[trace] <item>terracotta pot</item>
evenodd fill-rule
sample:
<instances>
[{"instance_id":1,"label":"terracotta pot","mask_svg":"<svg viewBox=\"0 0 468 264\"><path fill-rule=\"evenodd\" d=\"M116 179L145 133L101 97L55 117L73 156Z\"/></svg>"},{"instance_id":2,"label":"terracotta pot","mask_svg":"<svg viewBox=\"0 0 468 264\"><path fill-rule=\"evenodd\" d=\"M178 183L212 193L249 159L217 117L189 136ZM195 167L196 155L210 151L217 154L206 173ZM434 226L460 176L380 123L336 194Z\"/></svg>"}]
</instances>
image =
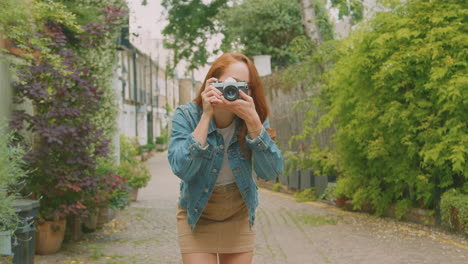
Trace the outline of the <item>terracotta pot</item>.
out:
<instances>
[{"instance_id":1,"label":"terracotta pot","mask_svg":"<svg viewBox=\"0 0 468 264\"><path fill-rule=\"evenodd\" d=\"M97 225L99 213L99 209L98 208L95 212L90 214L87 218L83 220L83 231L86 232L92 232L96 230L97 229Z\"/></svg>"},{"instance_id":2,"label":"terracotta pot","mask_svg":"<svg viewBox=\"0 0 468 264\"><path fill-rule=\"evenodd\" d=\"M113 219L114 215L114 213L112 209L108 207L101 207L100 209L99 207L99 212L97 222L97 228L100 228Z\"/></svg>"},{"instance_id":3,"label":"terracotta pot","mask_svg":"<svg viewBox=\"0 0 468 264\"><path fill-rule=\"evenodd\" d=\"M132 188L132 189L129 194L130 198L131 201L133 202L137 201L138 194L138 190L140 189L137 188Z\"/></svg>"},{"instance_id":4,"label":"terracotta pot","mask_svg":"<svg viewBox=\"0 0 468 264\"><path fill-rule=\"evenodd\" d=\"M346 202L349 199L345 197L338 197L335 202L336 202L337 207L343 208L345 206Z\"/></svg>"},{"instance_id":5,"label":"terracotta pot","mask_svg":"<svg viewBox=\"0 0 468 264\"><path fill-rule=\"evenodd\" d=\"M62 244L64 237L66 226L66 221L64 218L63 220L53 221L46 221L43 223L37 225L36 236L36 248L35 252L40 255L46 255L56 253L60 248Z\"/></svg>"},{"instance_id":6,"label":"terracotta pot","mask_svg":"<svg viewBox=\"0 0 468 264\"><path fill-rule=\"evenodd\" d=\"M69 216L68 217L67 228L66 237L67 241L70 240L75 241L80 240L83 234L82 229L82 221L80 217L75 215L71 215Z\"/></svg>"},{"instance_id":7,"label":"terracotta pot","mask_svg":"<svg viewBox=\"0 0 468 264\"><path fill-rule=\"evenodd\" d=\"M13 45L9 39L3 39L1 44L0 47L3 48L7 49L11 54L19 57L23 57L28 54L32 54L36 62L40 62L41 60L41 52L37 50L29 51L19 48Z\"/></svg>"}]
</instances>

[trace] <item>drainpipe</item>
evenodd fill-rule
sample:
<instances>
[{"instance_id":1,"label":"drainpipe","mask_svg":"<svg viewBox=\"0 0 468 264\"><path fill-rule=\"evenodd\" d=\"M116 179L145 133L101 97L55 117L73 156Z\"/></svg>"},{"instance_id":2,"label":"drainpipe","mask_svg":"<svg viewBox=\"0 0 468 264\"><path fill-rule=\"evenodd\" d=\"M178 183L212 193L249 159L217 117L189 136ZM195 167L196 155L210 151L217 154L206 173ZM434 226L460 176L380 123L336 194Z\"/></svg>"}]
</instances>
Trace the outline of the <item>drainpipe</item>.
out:
<instances>
[{"instance_id":1,"label":"drainpipe","mask_svg":"<svg viewBox=\"0 0 468 264\"><path fill-rule=\"evenodd\" d=\"M134 90L135 116L135 134L138 138L138 107L137 88L137 73L136 66L137 68L136 57L136 51L137 50L133 49L133 71L134 79L133 77L134 85Z\"/></svg>"},{"instance_id":2,"label":"drainpipe","mask_svg":"<svg viewBox=\"0 0 468 264\"><path fill-rule=\"evenodd\" d=\"M150 125L151 123L150 133L149 137L151 137L151 142L153 142L154 137L153 132L154 134L153 128L154 130L154 126L153 121L154 123L153 116L153 85L152 66L152 61L151 56L149 56L150 72L150 85L149 83L150 89L150 121L151 119Z\"/></svg>"}]
</instances>

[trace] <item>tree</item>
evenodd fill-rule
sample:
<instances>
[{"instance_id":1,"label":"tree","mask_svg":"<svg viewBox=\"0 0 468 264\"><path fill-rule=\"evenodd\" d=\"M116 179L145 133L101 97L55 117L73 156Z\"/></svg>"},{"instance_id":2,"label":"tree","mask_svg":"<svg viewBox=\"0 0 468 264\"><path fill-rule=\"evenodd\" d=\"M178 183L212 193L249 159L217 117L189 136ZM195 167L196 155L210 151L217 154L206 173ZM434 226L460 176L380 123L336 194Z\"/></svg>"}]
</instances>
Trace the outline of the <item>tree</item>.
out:
<instances>
[{"instance_id":1,"label":"tree","mask_svg":"<svg viewBox=\"0 0 468 264\"><path fill-rule=\"evenodd\" d=\"M272 66L283 67L298 61L291 49L288 46L293 39L304 34L302 26L300 7L298 1L270 0L245 0L240 3L234 3L233 6L221 9L216 18L219 23L220 29L224 36L221 49L225 51L236 49L244 53L248 56L261 55L272 55Z\"/></svg>"},{"instance_id":2,"label":"tree","mask_svg":"<svg viewBox=\"0 0 468 264\"><path fill-rule=\"evenodd\" d=\"M206 48L206 42L216 31L215 25L212 19L215 17L221 7L225 7L228 0L213 0L210 4L205 4L200 0L162 0L162 6L167 10L167 17L169 24L164 28L163 33L165 37L164 42L165 47L174 51L173 61L173 65L177 65L178 61L185 60L189 63L188 67L190 71L206 64L209 56L209 52Z\"/></svg>"},{"instance_id":3,"label":"tree","mask_svg":"<svg viewBox=\"0 0 468 264\"><path fill-rule=\"evenodd\" d=\"M322 41L322 38L319 31L316 15L312 3L313 0L300 0L302 18L305 31L305 33L309 39L313 41L318 44Z\"/></svg>"}]
</instances>

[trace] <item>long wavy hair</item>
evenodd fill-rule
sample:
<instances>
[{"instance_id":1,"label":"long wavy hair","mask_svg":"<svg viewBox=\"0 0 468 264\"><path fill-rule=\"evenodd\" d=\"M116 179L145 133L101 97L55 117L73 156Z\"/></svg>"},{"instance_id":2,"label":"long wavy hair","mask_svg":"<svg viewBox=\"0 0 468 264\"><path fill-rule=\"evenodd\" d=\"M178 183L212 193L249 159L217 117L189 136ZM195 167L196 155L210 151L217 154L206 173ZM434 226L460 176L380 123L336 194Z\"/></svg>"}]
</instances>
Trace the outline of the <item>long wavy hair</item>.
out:
<instances>
[{"instance_id":1,"label":"long wavy hair","mask_svg":"<svg viewBox=\"0 0 468 264\"><path fill-rule=\"evenodd\" d=\"M249 73L249 79L248 88L255 104L255 107L262 123L266 120L269 115L269 108L267 104L264 92L264 88L261 79L253 62L245 55L238 53L223 53L213 64L209 70L201 87L194 101L201 109L202 107L202 98L201 94L204 90L208 79L214 77L219 79L223 74L226 68L230 65L237 62L242 62L247 65ZM243 121L240 127L240 131L238 140L245 156L250 158L251 154L247 149L245 145L245 137L247 134L247 128L245 122Z\"/></svg>"}]
</instances>

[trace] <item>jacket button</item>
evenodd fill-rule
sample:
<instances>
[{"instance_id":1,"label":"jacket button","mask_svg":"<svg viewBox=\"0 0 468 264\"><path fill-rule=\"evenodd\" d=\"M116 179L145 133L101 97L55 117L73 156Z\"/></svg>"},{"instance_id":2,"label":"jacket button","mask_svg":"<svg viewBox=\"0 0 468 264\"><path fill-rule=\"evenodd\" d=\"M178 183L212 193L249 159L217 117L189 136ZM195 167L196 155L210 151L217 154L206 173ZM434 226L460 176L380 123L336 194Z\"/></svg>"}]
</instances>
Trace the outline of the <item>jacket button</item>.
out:
<instances>
[{"instance_id":1,"label":"jacket button","mask_svg":"<svg viewBox=\"0 0 468 264\"><path fill-rule=\"evenodd\" d=\"M220 149L224 149L224 145L220 145L219 147Z\"/></svg>"},{"instance_id":2,"label":"jacket button","mask_svg":"<svg viewBox=\"0 0 468 264\"><path fill-rule=\"evenodd\" d=\"M210 190L207 188L205 188L204 191L206 193Z\"/></svg>"},{"instance_id":3,"label":"jacket button","mask_svg":"<svg viewBox=\"0 0 468 264\"><path fill-rule=\"evenodd\" d=\"M217 169L213 169L212 172L216 173L217 171Z\"/></svg>"},{"instance_id":4,"label":"jacket button","mask_svg":"<svg viewBox=\"0 0 468 264\"><path fill-rule=\"evenodd\" d=\"M196 212L198 212L198 209L196 208L193 210Z\"/></svg>"}]
</instances>

